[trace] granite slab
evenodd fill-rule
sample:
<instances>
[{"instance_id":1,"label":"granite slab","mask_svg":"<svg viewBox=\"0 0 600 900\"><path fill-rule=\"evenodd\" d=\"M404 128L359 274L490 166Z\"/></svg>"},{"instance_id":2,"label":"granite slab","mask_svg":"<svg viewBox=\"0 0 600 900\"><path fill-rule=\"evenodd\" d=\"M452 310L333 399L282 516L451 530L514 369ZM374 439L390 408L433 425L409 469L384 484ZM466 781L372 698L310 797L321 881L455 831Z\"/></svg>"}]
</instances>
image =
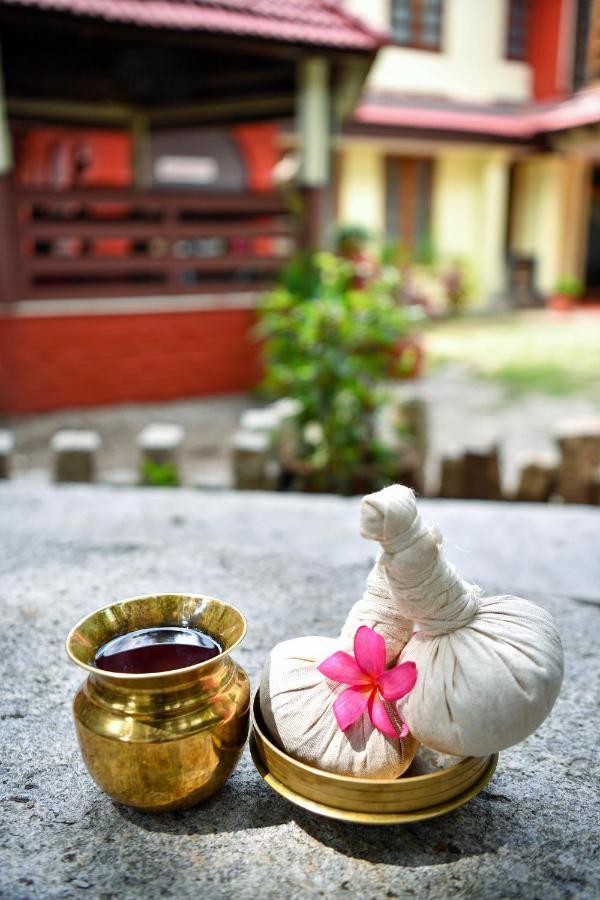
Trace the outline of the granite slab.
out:
<instances>
[{"instance_id":1,"label":"granite slab","mask_svg":"<svg viewBox=\"0 0 600 900\"><path fill-rule=\"evenodd\" d=\"M591 507L541 506L460 501L422 501L427 517L441 526L450 558L489 592L512 592L529 597L554 613L564 640L567 666L564 686L551 718L525 743L501 753L496 775L483 793L462 809L434 821L383 829L337 823L308 814L271 792L258 775L246 750L240 766L221 792L198 809L158 816L138 813L111 802L91 783L78 753L69 705L82 676L64 655L64 637L78 618L111 600L161 590L203 592L224 598L244 608L250 629L238 656L256 686L263 660L274 643L300 633L336 634L348 607L361 593L376 549L358 535L358 500L334 497L89 486L39 486L7 482L0 491L0 897L17 898L178 898L396 898L595 898L600 896L600 811L598 735L600 600L600 511Z\"/></svg>"}]
</instances>

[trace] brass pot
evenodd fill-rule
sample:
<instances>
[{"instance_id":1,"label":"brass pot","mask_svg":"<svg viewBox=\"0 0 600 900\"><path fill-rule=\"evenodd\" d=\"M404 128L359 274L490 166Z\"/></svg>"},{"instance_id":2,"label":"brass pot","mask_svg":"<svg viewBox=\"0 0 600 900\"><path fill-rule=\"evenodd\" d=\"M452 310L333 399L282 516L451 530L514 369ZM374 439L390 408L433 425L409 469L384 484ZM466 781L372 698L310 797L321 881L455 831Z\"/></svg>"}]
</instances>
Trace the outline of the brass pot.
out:
<instances>
[{"instance_id":1,"label":"brass pot","mask_svg":"<svg viewBox=\"0 0 600 900\"><path fill-rule=\"evenodd\" d=\"M95 783L114 800L146 811L165 811L192 806L212 795L225 782L239 760L249 729L249 680L244 670L231 658L230 653L242 640L246 631L246 619L236 608L214 598L198 595L167 594L137 597L111 604L87 616L72 629L65 645L70 658L89 673L74 699L73 710L78 740L83 759ZM209 661L172 671L140 675L112 673L94 667L93 661L99 648L112 638L138 629L164 625L194 627L214 637L224 651Z\"/></svg>"}]
</instances>

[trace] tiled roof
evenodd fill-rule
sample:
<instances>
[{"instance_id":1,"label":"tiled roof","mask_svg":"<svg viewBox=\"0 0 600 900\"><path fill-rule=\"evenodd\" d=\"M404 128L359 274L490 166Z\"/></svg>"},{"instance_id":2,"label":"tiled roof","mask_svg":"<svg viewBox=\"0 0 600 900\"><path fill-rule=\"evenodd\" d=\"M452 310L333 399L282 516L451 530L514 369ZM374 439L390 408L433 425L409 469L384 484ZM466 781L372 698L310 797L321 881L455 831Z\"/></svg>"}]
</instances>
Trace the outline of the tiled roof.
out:
<instances>
[{"instance_id":1,"label":"tiled roof","mask_svg":"<svg viewBox=\"0 0 600 900\"><path fill-rule=\"evenodd\" d=\"M26 7L154 28L215 33L258 38L264 40L359 51L375 51L385 40L385 34L376 31L344 10L338 0L0 0L0 5Z\"/></svg>"},{"instance_id":2,"label":"tiled roof","mask_svg":"<svg viewBox=\"0 0 600 900\"><path fill-rule=\"evenodd\" d=\"M354 120L364 125L388 126L392 128L412 128L436 131L474 133L521 140L527 140L541 134L587 125L600 123L600 88L591 88L580 92L567 99L553 103L523 106L485 105L412 98L396 94L364 95L355 111Z\"/></svg>"}]
</instances>

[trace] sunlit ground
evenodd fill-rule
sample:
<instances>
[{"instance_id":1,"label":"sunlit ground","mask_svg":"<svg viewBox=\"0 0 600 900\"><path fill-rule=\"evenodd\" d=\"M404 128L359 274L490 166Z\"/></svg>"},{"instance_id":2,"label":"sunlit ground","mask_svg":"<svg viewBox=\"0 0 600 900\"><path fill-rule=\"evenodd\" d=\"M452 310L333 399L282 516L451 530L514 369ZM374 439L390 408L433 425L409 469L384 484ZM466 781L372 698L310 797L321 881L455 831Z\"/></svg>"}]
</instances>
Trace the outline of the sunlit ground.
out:
<instances>
[{"instance_id":1,"label":"sunlit ground","mask_svg":"<svg viewBox=\"0 0 600 900\"><path fill-rule=\"evenodd\" d=\"M452 320L434 323L429 327L426 339L428 365L433 368L446 363L458 363L468 367L473 374L501 383L513 393L539 392L549 394L600 394L600 310L578 311L563 313L540 310L509 313L496 316L467 316Z\"/></svg>"}]
</instances>

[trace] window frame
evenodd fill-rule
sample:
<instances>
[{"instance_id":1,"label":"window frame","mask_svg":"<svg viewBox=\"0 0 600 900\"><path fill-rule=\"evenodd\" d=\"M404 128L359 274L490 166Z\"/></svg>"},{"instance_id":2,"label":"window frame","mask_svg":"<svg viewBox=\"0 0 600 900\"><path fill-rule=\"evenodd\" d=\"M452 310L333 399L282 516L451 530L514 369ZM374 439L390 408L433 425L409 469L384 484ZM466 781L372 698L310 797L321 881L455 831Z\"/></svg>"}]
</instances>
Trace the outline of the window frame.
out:
<instances>
[{"instance_id":1,"label":"window frame","mask_svg":"<svg viewBox=\"0 0 600 900\"><path fill-rule=\"evenodd\" d=\"M411 16L411 37L409 41L405 41L399 38L395 37L393 29L393 12L394 0L389 0L388 18L390 33L390 45L404 49L414 49L434 53L441 53L444 49L444 37L443 33L445 17L445 0L440 0L439 31L439 38L437 46L433 46L424 42L420 38L413 36L416 30L420 36L422 34L423 28L421 17L425 10L424 0L409 0ZM414 24L415 17L419 26L415 29Z\"/></svg>"}]
</instances>

